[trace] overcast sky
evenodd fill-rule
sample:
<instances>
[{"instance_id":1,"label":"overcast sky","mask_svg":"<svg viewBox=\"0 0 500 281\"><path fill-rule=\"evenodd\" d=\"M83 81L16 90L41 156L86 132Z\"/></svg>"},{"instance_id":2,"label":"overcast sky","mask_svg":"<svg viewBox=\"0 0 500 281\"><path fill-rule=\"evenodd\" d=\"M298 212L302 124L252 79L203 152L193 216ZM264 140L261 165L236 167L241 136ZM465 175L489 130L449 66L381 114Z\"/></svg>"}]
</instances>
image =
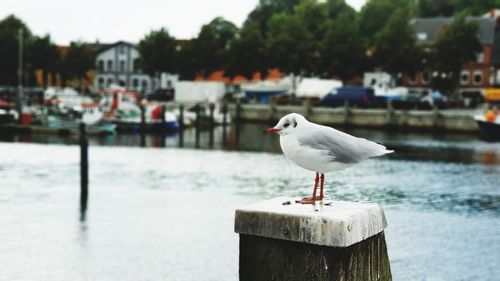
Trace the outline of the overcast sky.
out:
<instances>
[{"instance_id":1,"label":"overcast sky","mask_svg":"<svg viewBox=\"0 0 500 281\"><path fill-rule=\"evenodd\" d=\"M171 35L180 39L188 39L196 36L202 25L207 23L217 16L221 16L240 27L250 11L256 7L258 0L212 0L208 1L198 0L89 0L82 1L68 0L0 0L0 20L11 14L13 14L22 19L35 35L41 35L50 34L53 41L62 45L67 45L71 41L81 40L88 42L94 42L98 40L103 43L110 43L120 40L132 42L137 42L149 31L163 27L167 28ZM353 7L358 10L366 0L345 0Z\"/></svg>"}]
</instances>

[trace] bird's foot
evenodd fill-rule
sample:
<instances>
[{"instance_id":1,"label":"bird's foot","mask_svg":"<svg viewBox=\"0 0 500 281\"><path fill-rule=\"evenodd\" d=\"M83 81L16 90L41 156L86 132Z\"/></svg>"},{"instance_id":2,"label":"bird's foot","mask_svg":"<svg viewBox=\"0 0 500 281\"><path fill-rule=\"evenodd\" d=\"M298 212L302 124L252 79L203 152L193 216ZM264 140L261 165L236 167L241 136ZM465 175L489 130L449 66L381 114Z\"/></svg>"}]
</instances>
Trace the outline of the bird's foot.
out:
<instances>
[{"instance_id":1,"label":"bird's foot","mask_svg":"<svg viewBox=\"0 0 500 281\"><path fill-rule=\"evenodd\" d=\"M304 204L313 204L317 201L321 201L323 199L318 197L316 198L304 198L300 200L299 200L294 201L297 203Z\"/></svg>"}]
</instances>

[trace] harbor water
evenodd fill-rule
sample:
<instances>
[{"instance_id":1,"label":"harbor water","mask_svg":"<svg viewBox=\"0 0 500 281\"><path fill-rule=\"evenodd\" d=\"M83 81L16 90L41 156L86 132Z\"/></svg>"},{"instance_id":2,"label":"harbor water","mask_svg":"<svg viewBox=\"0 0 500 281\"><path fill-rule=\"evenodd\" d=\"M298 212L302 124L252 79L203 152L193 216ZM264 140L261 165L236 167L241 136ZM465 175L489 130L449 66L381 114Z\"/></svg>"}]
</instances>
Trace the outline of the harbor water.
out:
<instances>
[{"instance_id":1,"label":"harbor water","mask_svg":"<svg viewBox=\"0 0 500 281\"><path fill-rule=\"evenodd\" d=\"M0 280L238 280L238 235L233 232L234 209L239 206L279 196L304 197L311 192L314 173L299 168L284 157L280 151L278 137L263 134L266 125L246 124L237 130L231 127L224 136L221 128L215 129L213 146L209 145L209 132L203 132L197 146L193 129L186 130L180 148L178 135L148 136L142 148L140 135L119 135L90 139L89 154L89 198L87 208L81 209L79 194L79 148L75 137L20 135L0 135ZM365 130L351 130L350 133L382 143L395 150L394 154L369 160L346 170L326 175L326 196L335 200L372 201L380 203L384 207L388 223L386 235L393 280L500 280L500 143L483 142L472 135L432 135L393 133Z\"/></svg>"}]
</instances>

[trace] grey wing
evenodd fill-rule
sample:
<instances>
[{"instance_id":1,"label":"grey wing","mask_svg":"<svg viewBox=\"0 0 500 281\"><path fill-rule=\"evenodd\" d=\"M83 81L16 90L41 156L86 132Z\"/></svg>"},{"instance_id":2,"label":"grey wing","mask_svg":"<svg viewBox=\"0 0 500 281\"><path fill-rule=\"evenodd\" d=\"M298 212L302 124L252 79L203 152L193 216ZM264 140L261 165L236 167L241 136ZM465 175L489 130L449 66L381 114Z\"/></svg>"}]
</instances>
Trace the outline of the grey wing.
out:
<instances>
[{"instance_id":1,"label":"grey wing","mask_svg":"<svg viewBox=\"0 0 500 281\"><path fill-rule=\"evenodd\" d=\"M298 138L300 145L309 147L323 151L332 157L332 161L336 161L347 164L354 164L368 158L382 155L390 152L384 146L362 138L358 138L334 129L330 127L322 126L317 126L313 127L304 135Z\"/></svg>"}]
</instances>

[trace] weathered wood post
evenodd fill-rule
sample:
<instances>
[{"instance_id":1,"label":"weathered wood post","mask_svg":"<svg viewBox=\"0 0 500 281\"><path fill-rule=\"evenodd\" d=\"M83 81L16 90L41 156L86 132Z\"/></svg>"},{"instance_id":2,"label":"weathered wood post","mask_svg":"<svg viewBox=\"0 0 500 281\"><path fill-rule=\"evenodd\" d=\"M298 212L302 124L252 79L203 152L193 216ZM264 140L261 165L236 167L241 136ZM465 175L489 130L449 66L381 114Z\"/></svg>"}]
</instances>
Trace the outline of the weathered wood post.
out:
<instances>
[{"instance_id":1,"label":"weathered wood post","mask_svg":"<svg viewBox=\"0 0 500 281\"><path fill-rule=\"evenodd\" d=\"M195 147L198 148L199 148L200 141L201 119L200 115L201 105L197 104L195 108L196 115L195 124Z\"/></svg>"},{"instance_id":2,"label":"weathered wood post","mask_svg":"<svg viewBox=\"0 0 500 281\"><path fill-rule=\"evenodd\" d=\"M392 102L391 100L387 100L386 107L386 125L388 128L392 128L396 125L397 121L395 117L395 113Z\"/></svg>"},{"instance_id":3,"label":"weathered wood post","mask_svg":"<svg viewBox=\"0 0 500 281\"><path fill-rule=\"evenodd\" d=\"M224 145L226 144L227 130L227 121L228 107L227 102L224 102L223 105L223 109L222 107L223 113L222 131L222 140Z\"/></svg>"},{"instance_id":4,"label":"weathered wood post","mask_svg":"<svg viewBox=\"0 0 500 281\"><path fill-rule=\"evenodd\" d=\"M165 105L163 105L159 108L161 109L161 114L160 119L161 117L160 134L160 139L161 137L160 145L161 147L165 147L166 145L166 127L167 127L165 115L166 111L166 109Z\"/></svg>"},{"instance_id":5,"label":"weathered wood post","mask_svg":"<svg viewBox=\"0 0 500 281\"><path fill-rule=\"evenodd\" d=\"M209 146L212 147L213 147L214 143L214 133L215 127L214 112L215 108L214 104L210 104L209 107Z\"/></svg>"},{"instance_id":6,"label":"weathered wood post","mask_svg":"<svg viewBox=\"0 0 500 281\"><path fill-rule=\"evenodd\" d=\"M183 147L184 142L183 144L184 126L184 108L183 104L180 104L179 107L179 117L178 121L179 125L179 147Z\"/></svg>"},{"instance_id":7,"label":"weathered wood post","mask_svg":"<svg viewBox=\"0 0 500 281\"><path fill-rule=\"evenodd\" d=\"M349 102L348 100L344 100L344 125L348 125L350 121L350 117L351 113L350 111Z\"/></svg>"},{"instance_id":8,"label":"weathered wood post","mask_svg":"<svg viewBox=\"0 0 500 281\"><path fill-rule=\"evenodd\" d=\"M242 117L241 116L242 108L240 100L238 99L236 103L235 122L236 122L235 127L236 134L235 141L238 146L240 142L241 126Z\"/></svg>"},{"instance_id":9,"label":"weathered wood post","mask_svg":"<svg viewBox=\"0 0 500 281\"><path fill-rule=\"evenodd\" d=\"M145 147L145 138L146 128L145 106L141 104L140 106L141 116L141 124L140 128L141 140L141 147Z\"/></svg>"},{"instance_id":10,"label":"weathered wood post","mask_svg":"<svg viewBox=\"0 0 500 281\"><path fill-rule=\"evenodd\" d=\"M86 132L86 127L84 123L80 123L79 128L80 137L79 135L80 157L80 198L80 202L81 218L84 218L87 205L88 197L88 142Z\"/></svg>"},{"instance_id":11,"label":"weathered wood post","mask_svg":"<svg viewBox=\"0 0 500 281\"><path fill-rule=\"evenodd\" d=\"M353 281L392 280L384 233L384 229L387 225L383 209L377 203L364 203L335 201L329 206L317 206L297 204L290 198L278 198L257 203L236 210L235 219L235 232L240 233L240 252L239 269L240 281L249 281L284 280L288 281L311 280L349 280Z\"/></svg>"}]
</instances>

